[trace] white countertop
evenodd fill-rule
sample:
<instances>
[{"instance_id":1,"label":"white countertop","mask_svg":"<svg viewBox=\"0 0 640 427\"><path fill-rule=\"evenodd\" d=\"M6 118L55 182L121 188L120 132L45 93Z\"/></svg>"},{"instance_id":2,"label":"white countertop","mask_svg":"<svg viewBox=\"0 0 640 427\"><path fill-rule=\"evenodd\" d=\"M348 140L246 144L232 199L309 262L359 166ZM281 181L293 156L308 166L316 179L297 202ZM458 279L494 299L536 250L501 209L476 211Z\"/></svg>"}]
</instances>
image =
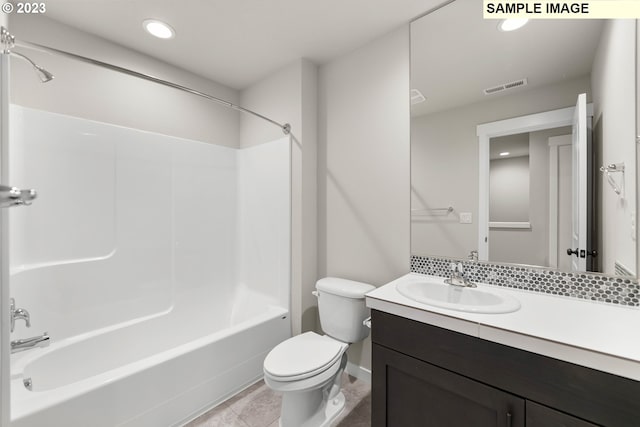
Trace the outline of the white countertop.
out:
<instances>
[{"instance_id":1,"label":"white countertop","mask_svg":"<svg viewBox=\"0 0 640 427\"><path fill-rule=\"evenodd\" d=\"M442 282L443 278L410 273L395 280L367 294L366 301L370 308L502 344L640 381L640 308L620 306L489 285L478 284L478 288L512 296L520 301L521 307L518 311L504 314L481 314L450 310L420 303L401 295L396 289L397 284L404 281L414 281L420 278L431 278Z\"/></svg>"}]
</instances>

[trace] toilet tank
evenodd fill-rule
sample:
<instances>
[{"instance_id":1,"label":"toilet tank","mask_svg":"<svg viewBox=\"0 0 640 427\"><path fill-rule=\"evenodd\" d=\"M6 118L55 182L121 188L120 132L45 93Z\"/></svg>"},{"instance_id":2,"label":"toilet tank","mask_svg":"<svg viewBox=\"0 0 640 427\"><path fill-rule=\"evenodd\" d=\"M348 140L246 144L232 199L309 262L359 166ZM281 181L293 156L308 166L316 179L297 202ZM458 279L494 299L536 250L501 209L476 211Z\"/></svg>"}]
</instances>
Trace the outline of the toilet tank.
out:
<instances>
[{"instance_id":1,"label":"toilet tank","mask_svg":"<svg viewBox=\"0 0 640 427\"><path fill-rule=\"evenodd\" d=\"M363 325L363 321L369 316L369 310L365 304L365 294L375 289L372 285L340 278L328 277L319 280L316 284L319 314L322 331L329 336L343 342L352 343L360 341L367 337L369 333L369 328Z\"/></svg>"}]
</instances>

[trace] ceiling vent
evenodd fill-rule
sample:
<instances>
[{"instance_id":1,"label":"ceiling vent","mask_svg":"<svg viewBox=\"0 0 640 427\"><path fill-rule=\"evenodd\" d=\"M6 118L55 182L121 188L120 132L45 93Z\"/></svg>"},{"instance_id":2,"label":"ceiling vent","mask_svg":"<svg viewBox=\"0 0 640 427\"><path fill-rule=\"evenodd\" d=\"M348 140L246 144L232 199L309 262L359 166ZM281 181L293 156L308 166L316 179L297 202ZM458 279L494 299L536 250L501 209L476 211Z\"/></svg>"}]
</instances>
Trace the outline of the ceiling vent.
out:
<instances>
[{"instance_id":1,"label":"ceiling vent","mask_svg":"<svg viewBox=\"0 0 640 427\"><path fill-rule=\"evenodd\" d=\"M483 91L485 95L489 95L507 90L514 89L519 87L526 86L528 83L526 78L522 79L487 88Z\"/></svg>"}]
</instances>

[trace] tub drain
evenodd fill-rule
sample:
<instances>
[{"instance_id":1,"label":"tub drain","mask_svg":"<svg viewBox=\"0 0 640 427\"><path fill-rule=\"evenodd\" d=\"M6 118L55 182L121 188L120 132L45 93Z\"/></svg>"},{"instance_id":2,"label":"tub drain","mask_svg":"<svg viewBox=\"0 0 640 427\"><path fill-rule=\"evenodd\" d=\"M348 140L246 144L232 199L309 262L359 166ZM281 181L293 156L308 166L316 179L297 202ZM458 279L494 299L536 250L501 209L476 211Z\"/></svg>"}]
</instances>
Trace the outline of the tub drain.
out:
<instances>
[{"instance_id":1,"label":"tub drain","mask_svg":"<svg viewBox=\"0 0 640 427\"><path fill-rule=\"evenodd\" d=\"M26 389L28 389L30 392L32 389L32 379L30 378L25 378L23 381L23 383Z\"/></svg>"}]
</instances>

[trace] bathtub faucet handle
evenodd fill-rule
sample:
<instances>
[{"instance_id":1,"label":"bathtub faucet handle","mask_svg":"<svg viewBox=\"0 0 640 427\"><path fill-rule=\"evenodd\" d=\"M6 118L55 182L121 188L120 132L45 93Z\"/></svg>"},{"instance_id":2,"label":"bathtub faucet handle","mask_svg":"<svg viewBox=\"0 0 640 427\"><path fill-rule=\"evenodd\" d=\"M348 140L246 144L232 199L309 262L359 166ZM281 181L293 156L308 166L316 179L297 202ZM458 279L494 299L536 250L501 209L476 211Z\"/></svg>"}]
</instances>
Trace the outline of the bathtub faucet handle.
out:
<instances>
[{"instance_id":1,"label":"bathtub faucet handle","mask_svg":"<svg viewBox=\"0 0 640 427\"><path fill-rule=\"evenodd\" d=\"M14 332L15 326L15 320L20 319L25 320L26 326L29 327L31 326L30 319L30 315L28 311L22 308L16 308L15 303L15 299L10 297L10 308L11 328L11 332Z\"/></svg>"}]
</instances>

